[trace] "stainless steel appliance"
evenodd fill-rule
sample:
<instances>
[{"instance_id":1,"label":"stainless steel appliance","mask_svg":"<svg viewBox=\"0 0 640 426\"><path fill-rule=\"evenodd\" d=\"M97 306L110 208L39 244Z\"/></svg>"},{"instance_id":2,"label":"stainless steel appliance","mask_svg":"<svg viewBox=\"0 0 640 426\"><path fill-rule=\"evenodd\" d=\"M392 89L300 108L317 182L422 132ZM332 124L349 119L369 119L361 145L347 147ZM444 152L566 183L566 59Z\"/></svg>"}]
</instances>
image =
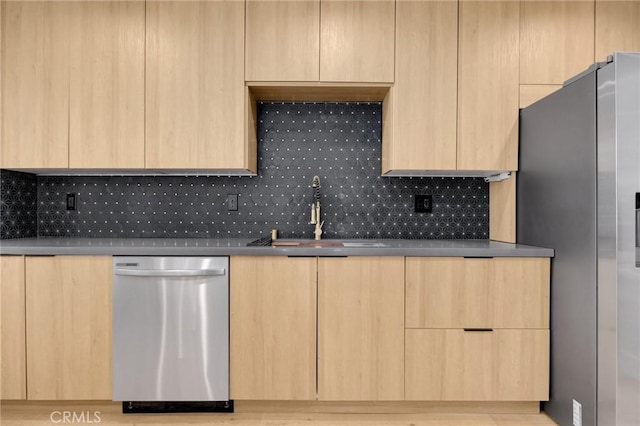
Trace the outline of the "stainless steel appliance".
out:
<instances>
[{"instance_id":1,"label":"stainless steel appliance","mask_svg":"<svg viewBox=\"0 0 640 426\"><path fill-rule=\"evenodd\" d=\"M229 302L228 257L113 257L113 401L227 401L229 397Z\"/></svg>"},{"instance_id":2,"label":"stainless steel appliance","mask_svg":"<svg viewBox=\"0 0 640 426\"><path fill-rule=\"evenodd\" d=\"M640 425L640 270L636 266L636 202L640 188L640 53L615 53L607 63L598 64L567 82L563 88L520 111L520 167L517 191L517 242L555 248L555 257L552 262L551 320L551 400L543 408L561 425Z\"/></svg>"},{"instance_id":3,"label":"stainless steel appliance","mask_svg":"<svg viewBox=\"0 0 640 426\"><path fill-rule=\"evenodd\" d=\"M638 253L638 249L640 246L640 192L636 192L636 253L637 254ZM636 255L636 260L637 258L638 260L638 256Z\"/></svg>"}]
</instances>

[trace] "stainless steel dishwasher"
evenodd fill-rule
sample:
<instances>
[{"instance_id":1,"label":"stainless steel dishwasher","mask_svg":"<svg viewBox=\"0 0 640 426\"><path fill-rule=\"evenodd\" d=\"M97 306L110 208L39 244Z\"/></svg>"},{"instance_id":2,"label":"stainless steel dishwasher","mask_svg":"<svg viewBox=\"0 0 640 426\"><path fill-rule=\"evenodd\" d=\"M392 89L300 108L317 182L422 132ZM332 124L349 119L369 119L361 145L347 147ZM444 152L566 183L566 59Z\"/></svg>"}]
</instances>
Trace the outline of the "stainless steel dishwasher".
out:
<instances>
[{"instance_id":1,"label":"stainless steel dishwasher","mask_svg":"<svg viewBox=\"0 0 640 426\"><path fill-rule=\"evenodd\" d=\"M115 256L113 263L113 401L229 401L229 302L228 257L129 257Z\"/></svg>"}]
</instances>

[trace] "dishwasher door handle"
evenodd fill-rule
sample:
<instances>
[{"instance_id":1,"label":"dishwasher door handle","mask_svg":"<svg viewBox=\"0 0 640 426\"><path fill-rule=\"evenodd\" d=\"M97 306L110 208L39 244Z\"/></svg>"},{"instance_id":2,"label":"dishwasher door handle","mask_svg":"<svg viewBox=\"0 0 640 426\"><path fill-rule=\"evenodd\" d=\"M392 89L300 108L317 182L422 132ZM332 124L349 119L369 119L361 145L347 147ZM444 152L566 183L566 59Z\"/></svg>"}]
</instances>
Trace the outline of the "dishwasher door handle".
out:
<instances>
[{"instance_id":1,"label":"dishwasher door handle","mask_svg":"<svg viewBox=\"0 0 640 426\"><path fill-rule=\"evenodd\" d=\"M169 269L165 270L149 269L116 269L114 272L115 275L149 277L186 277L209 276L224 276L226 273L226 269L223 268L219 269L186 270Z\"/></svg>"}]
</instances>

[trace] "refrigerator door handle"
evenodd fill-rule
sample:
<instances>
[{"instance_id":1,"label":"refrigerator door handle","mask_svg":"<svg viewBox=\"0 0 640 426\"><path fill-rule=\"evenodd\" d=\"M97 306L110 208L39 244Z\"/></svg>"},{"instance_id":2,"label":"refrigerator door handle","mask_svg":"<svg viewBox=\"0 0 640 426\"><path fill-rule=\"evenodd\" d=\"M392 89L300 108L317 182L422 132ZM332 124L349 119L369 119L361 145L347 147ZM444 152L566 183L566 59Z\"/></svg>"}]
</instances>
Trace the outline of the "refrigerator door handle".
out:
<instances>
[{"instance_id":1,"label":"refrigerator door handle","mask_svg":"<svg viewBox=\"0 0 640 426\"><path fill-rule=\"evenodd\" d=\"M640 192L636 192L636 248L640 247ZM638 265L638 260L636 255L636 268Z\"/></svg>"}]
</instances>

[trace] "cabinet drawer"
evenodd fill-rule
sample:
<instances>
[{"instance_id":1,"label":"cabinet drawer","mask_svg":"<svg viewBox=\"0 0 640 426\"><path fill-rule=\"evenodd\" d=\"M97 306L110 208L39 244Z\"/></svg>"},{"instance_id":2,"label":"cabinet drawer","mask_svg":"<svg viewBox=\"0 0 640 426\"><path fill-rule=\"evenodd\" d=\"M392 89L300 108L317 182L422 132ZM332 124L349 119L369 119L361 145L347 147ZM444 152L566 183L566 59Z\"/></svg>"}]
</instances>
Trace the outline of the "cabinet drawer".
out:
<instances>
[{"instance_id":1,"label":"cabinet drawer","mask_svg":"<svg viewBox=\"0 0 640 426\"><path fill-rule=\"evenodd\" d=\"M481 259L457 258L406 258L406 328L413 328L549 328L549 258L503 258Z\"/></svg>"},{"instance_id":2,"label":"cabinet drawer","mask_svg":"<svg viewBox=\"0 0 640 426\"><path fill-rule=\"evenodd\" d=\"M405 375L405 399L410 400L474 401L539 401L548 400L549 353L549 330L519 330L467 331L460 329L427 329L425 330L406 330Z\"/></svg>"}]
</instances>

